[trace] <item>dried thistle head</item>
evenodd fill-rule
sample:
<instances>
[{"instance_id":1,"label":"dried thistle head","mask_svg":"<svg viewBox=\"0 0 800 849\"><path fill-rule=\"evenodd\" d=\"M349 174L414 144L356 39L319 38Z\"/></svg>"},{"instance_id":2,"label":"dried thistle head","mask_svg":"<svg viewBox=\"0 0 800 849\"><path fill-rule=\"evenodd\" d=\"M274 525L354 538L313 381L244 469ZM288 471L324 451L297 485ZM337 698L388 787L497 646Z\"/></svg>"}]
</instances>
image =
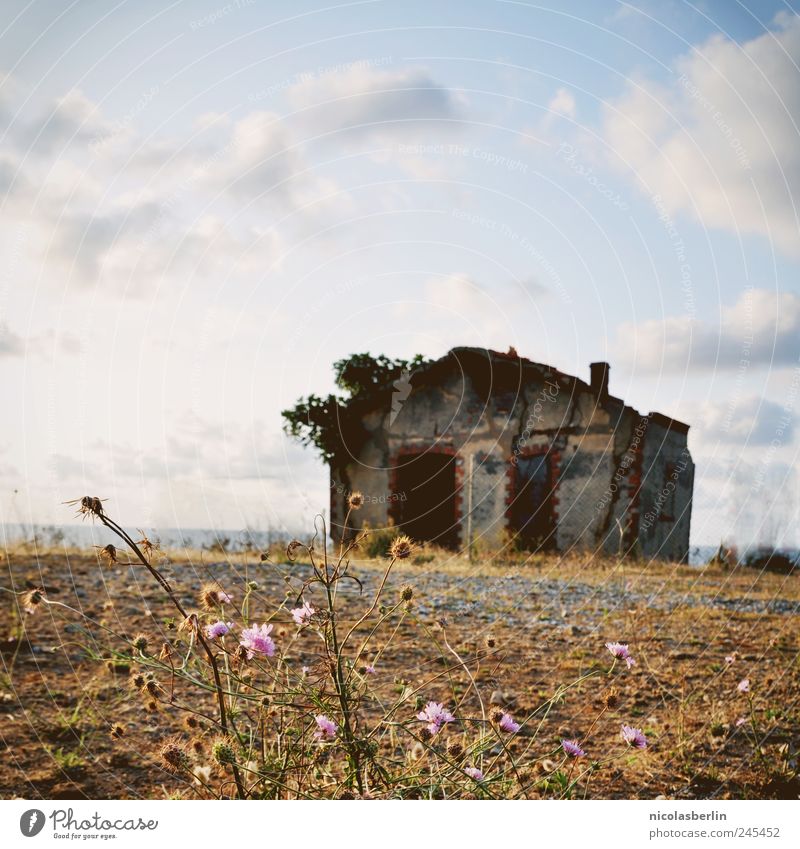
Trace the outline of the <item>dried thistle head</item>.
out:
<instances>
[{"instance_id":1,"label":"dried thistle head","mask_svg":"<svg viewBox=\"0 0 800 849\"><path fill-rule=\"evenodd\" d=\"M613 709L618 705L619 701L617 690L615 688L611 688L602 694L602 702L607 709Z\"/></svg>"},{"instance_id":2,"label":"dried thistle head","mask_svg":"<svg viewBox=\"0 0 800 849\"><path fill-rule=\"evenodd\" d=\"M428 741L433 738L433 734L431 730L426 727L420 728L419 735L420 739L424 741Z\"/></svg>"},{"instance_id":3,"label":"dried thistle head","mask_svg":"<svg viewBox=\"0 0 800 849\"><path fill-rule=\"evenodd\" d=\"M192 750L195 754L200 755L205 752L205 744L203 740L199 738L193 738L190 742L190 746Z\"/></svg>"},{"instance_id":4,"label":"dried thistle head","mask_svg":"<svg viewBox=\"0 0 800 849\"><path fill-rule=\"evenodd\" d=\"M391 557L398 560L406 559L413 553L413 541L406 535L400 535L395 538L390 547L389 552Z\"/></svg>"},{"instance_id":5,"label":"dried thistle head","mask_svg":"<svg viewBox=\"0 0 800 849\"><path fill-rule=\"evenodd\" d=\"M460 759L464 753L464 747L458 740L450 740L446 747L447 754L453 759L456 760Z\"/></svg>"},{"instance_id":6,"label":"dried thistle head","mask_svg":"<svg viewBox=\"0 0 800 849\"><path fill-rule=\"evenodd\" d=\"M166 742L162 747L160 751L160 756L163 764L166 769L174 774L179 774L187 772L192 764L189 756L182 744L179 740L174 739Z\"/></svg>"},{"instance_id":7,"label":"dried thistle head","mask_svg":"<svg viewBox=\"0 0 800 849\"><path fill-rule=\"evenodd\" d=\"M212 756L216 762L222 765L233 764L237 761L234 749L229 739L225 738L216 738L212 744L211 750Z\"/></svg>"},{"instance_id":8,"label":"dried thistle head","mask_svg":"<svg viewBox=\"0 0 800 849\"><path fill-rule=\"evenodd\" d=\"M75 499L65 502L67 505L78 505L77 515L96 517L102 517L104 514L103 504L101 499L96 497L85 496L79 499Z\"/></svg>"},{"instance_id":9,"label":"dried thistle head","mask_svg":"<svg viewBox=\"0 0 800 849\"><path fill-rule=\"evenodd\" d=\"M153 679L148 679L145 683L144 688L145 692L154 698L158 696L160 688L157 682Z\"/></svg>"},{"instance_id":10,"label":"dried thistle head","mask_svg":"<svg viewBox=\"0 0 800 849\"><path fill-rule=\"evenodd\" d=\"M120 739L124 736L125 732L124 726L118 723L112 725L110 732L110 736L114 739Z\"/></svg>"},{"instance_id":11,"label":"dried thistle head","mask_svg":"<svg viewBox=\"0 0 800 849\"><path fill-rule=\"evenodd\" d=\"M118 550L114 545L110 543L103 547L96 547L98 550L98 556L109 564L118 562Z\"/></svg>"},{"instance_id":12,"label":"dried thistle head","mask_svg":"<svg viewBox=\"0 0 800 849\"><path fill-rule=\"evenodd\" d=\"M410 602L413 598L414 592L414 588L409 584L405 584L401 587L400 594L401 600L406 603Z\"/></svg>"},{"instance_id":13,"label":"dried thistle head","mask_svg":"<svg viewBox=\"0 0 800 849\"><path fill-rule=\"evenodd\" d=\"M159 709L158 701L151 699L146 704L146 708L149 712L153 713L157 713Z\"/></svg>"},{"instance_id":14,"label":"dried thistle head","mask_svg":"<svg viewBox=\"0 0 800 849\"><path fill-rule=\"evenodd\" d=\"M187 715L184 719L184 724L188 730L193 730L199 728L200 724L199 720L195 716L191 715Z\"/></svg>"},{"instance_id":15,"label":"dried thistle head","mask_svg":"<svg viewBox=\"0 0 800 849\"><path fill-rule=\"evenodd\" d=\"M491 721L495 724L499 724L503 718L504 714L503 710L499 708L495 708L490 712L490 717Z\"/></svg>"},{"instance_id":16,"label":"dried thistle head","mask_svg":"<svg viewBox=\"0 0 800 849\"><path fill-rule=\"evenodd\" d=\"M492 634L490 634L485 637L485 644L488 649L494 649L497 645L497 638Z\"/></svg>"},{"instance_id":17,"label":"dried thistle head","mask_svg":"<svg viewBox=\"0 0 800 849\"><path fill-rule=\"evenodd\" d=\"M131 685L136 689L140 691L144 691L145 685L147 683L147 679L144 675L140 673L135 673L131 678Z\"/></svg>"},{"instance_id":18,"label":"dried thistle head","mask_svg":"<svg viewBox=\"0 0 800 849\"><path fill-rule=\"evenodd\" d=\"M156 540L155 544L148 538L143 530L138 529L141 535L141 539L135 543L141 550L145 556L149 559L153 553L159 550L159 544Z\"/></svg>"},{"instance_id":19,"label":"dried thistle head","mask_svg":"<svg viewBox=\"0 0 800 849\"><path fill-rule=\"evenodd\" d=\"M199 624L197 614L191 612L183 621L177 630L182 631L190 631L197 633L199 629Z\"/></svg>"},{"instance_id":20,"label":"dried thistle head","mask_svg":"<svg viewBox=\"0 0 800 849\"><path fill-rule=\"evenodd\" d=\"M172 657L173 652L171 647L168 642L163 642L159 655L159 660L165 661L169 661Z\"/></svg>"},{"instance_id":21,"label":"dried thistle head","mask_svg":"<svg viewBox=\"0 0 800 849\"><path fill-rule=\"evenodd\" d=\"M132 642L133 648L138 651L142 654L146 654L148 643L148 639L146 635L142 633L138 633L134 638Z\"/></svg>"},{"instance_id":22,"label":"dried thistle head","mask_svg":"<svg viewBox=\"0 0 800 849\"><path fill-rule=\"evenodd\" d=\"M349 508L352 510L358 510L363 506L364 500L362 493L359 491L355 491L350 494L348 501Z\"/></svg>"},{"instance_id":23,"label":"dried thistle head","mask_svg":"<svg viewBox=\"0 0 800 849\"><path fill-rule=\"evenodd\" d=\"M36 587L26 592L21 596L20 601L21 606L24 611L29 614L34 614L44 598L45 592L44 587Z\"/></svg>"},{"instance_id":24,"label":"dried thistle head","mask_svg":"<svg viewBox=\"0 0 800 849\"><path fill-rule=\"evenodd\" d=\"M294 560L296 553L303 545L298 539L292 539L287 546L286 553L287 557L290 561Z\"/></svg>"},{"instance_id":25,"label":"dried thistle head","mask_svg":"<svg viewBox=\"0 0 800 849\"><path fill-rule=\"evenodd\" d=\"M202 607L207 611L212 612L217 610L220 605L231 602L231 597L216 585L209 583L202 586L199 595L199 600Z\"/></svg>"}]
</instances>

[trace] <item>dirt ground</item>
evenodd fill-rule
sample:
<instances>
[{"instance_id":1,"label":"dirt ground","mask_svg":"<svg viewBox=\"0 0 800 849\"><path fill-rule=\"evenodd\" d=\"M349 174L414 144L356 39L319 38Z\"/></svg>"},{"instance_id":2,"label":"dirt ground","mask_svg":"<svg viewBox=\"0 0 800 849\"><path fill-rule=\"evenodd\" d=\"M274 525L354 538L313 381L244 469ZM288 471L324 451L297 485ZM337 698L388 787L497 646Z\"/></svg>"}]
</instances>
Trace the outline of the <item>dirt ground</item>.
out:
<instances>
[{"instance_id":1,"label":"dirt ground","mask_svg":"<svg viewBox=\"0 0 800 849\"><path fill-rule=\"evenodd\" d=\"M624 563L575 556L565 559L540 556L527 563L419 558L396 566L387 591L391 596L406 582L414 587L414 616L427 625L444 619L448 640L466 661L485 650L487 635L494 640L492 655L478 664L475 678L484 698L510 706L518 719L591 668L609 668L605 641L628 642L638 665L615 678L619 701L594 727L585 745L591 756L619 746L620 722L644 729L651 747L594 774L586 794L591 798L798 798L797 759L800 736L798 656L800 577L639 562ZM0 636L3 640L0 701L0 797L79 799L191 797L183 783L162 769L155 754L164 738L182 729L160 711L149 712L140 696L131 692L126 665L107 664L108 649L143 631L157 645L170 634L173 613L154 582L138 567L101 563L93 553L7 551L0 572L0 585L15 592L43 585L49 600L68 606L44 605L25 619L21 640L16 600L9 592L0 594ZM173 555L165 569L172 584L190 606L200 585L211 577L240 599L245 581L257 580L261 597L282 599L286 574L303 575L304 564L270 566L252 556ZM600 675L570 690L548 715L533 745L521 734L514 746L528 746L539 759L564 737L582 739L597 716L610 679ZM389 684L422 682L438 660L422 630L409 619L381 658L376 671ZM351 568L363 584L364 599L353 581L344 614L363 610L386 564L365 560ZM747 698L736 690L741 679L749 678L759 748L755 744ZM116 633L87 628L81 614ZM125 727L121 740L109 734L114 723ZM531 797L544 793L532 784Z\"/></svg>"}]
</instances>

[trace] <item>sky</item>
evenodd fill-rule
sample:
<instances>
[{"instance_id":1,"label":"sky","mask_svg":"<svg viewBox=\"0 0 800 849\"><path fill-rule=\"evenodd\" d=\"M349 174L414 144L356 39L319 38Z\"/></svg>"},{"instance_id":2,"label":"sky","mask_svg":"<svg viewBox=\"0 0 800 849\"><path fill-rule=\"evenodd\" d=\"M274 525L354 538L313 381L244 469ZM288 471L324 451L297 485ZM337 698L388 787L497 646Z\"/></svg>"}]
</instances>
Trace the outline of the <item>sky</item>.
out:
<instances>
[{"instance_id":1,"label":"sky","mask_svg":"<svg viewBox=\"0 0 800 849\"><path fill-rule=\"evenodd\" d=\"M320 460L282 435L280 411L307 393L332 390L332 362L355 352L439 357L458 344L509 349L587 380L590 361L609 361L611 392L644 412L655 410L688 422L696 471L692 544L767 542L798 545L797 409L800 404L800 131L800 4L785 2L524 2L501 0L314 2L250 0L178 2L5 2L0 50L0 514L6 522L70 522L64 501L87 494L106 497L111 514L131 526L295 530L328 506L327 475Z\"/></svg>"}]
</instances>

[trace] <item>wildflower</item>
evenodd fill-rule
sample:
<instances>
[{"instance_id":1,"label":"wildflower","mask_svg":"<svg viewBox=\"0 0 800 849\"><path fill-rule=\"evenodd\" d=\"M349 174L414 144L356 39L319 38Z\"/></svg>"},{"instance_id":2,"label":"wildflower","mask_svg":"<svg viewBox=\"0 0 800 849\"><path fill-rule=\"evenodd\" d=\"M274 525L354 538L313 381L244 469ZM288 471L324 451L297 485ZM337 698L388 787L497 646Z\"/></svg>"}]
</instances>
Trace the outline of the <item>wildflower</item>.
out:
<instances>
[{"instance_id":1,"label":"wildflower","mask_svg":"<svg viewBox=\"0 0 800 849\"><path fill-rule=\"evenodd\" d=\"M406 535L400 535L393 540L389 552L392 558L400 560L406 559L411 555L413 548L413 541Z\"/></svg>"},{"instance_id":2,"label":"wildflower","mask_svg":"<svg viewBox=\"0 0 800 849\"><path fill-rule=\"evenodd\" d=\"M427 728L433 736L440 731L443 726L454 721L454 716L449 711L445 709L442 703L438 703L433 701L429 701L423 710L418 713L417 718L427 723Z\"/></svg>"},{"instance_id":3,"label":"wildflower","mask_svg":"<svg viewBox=\"0 0 800 849\"><path fill-rule=\"evenodd\" d=\"M498 725L500 729L508 733L515 733L519 731L521 727L519 723L515 722L511 714L504 712L499 720Z\"/></svg>"},{"instance_id":4,"label":"wildflower","mask_svg":"<svg viewBox=\"0 0 800 849\"><path fill-rule=\"evenodd\" d=\"M744 678L738 683L737 688L738 692L743 694L750 692L750 682L748 678Z\"/></svg>"},{"instance_id":5,"label":"wildflower","mask_svg":"<svg viewBox=\"0 0 800 849\"><path fill-rule=\"evenodd\" d=\"M376 670L374 666L372 665L367 665L364 670L365 674L370 675L374 675L376 674Z\"/></svg>"},{"instance_id":6,"label":"wildflower","mask_svg":"<svg viewBox=\"0 0 800 849\"><path fill-rule=\"evenodd\" d=\"M318 727L313 736L318 740L334 739L336 735L337 727L336 723L326 716L321 714L314 717Z\"/></svg>"},{"instance_id":7,"label":"wildflower","mask_svg":"<svg viewBox=\"0 0 800 849\"><path fill-rule=\"evenodd\" d=\"M295 608L290 611L297 625L300 626L306 625L311 618L316 612L312 605L305 601L304 601L301 607Z\"/></svg>"},{"instance_id":8,"label":"wildflower","mask_svg":"<svg viewBox=\"0 0 800 849\"><path fill-rule=\"evenodd\" d=\"M410 584L404 584L401 588L400 592L401 600L407 603L413 599L414 589Z\"/></svg>"},{"instance_id":9,"label":"wildflower","mask_svg":"<svg viewBox=\"0 0 800 849\"><path fill-rule=\"evenodd\" d=\"M629 648L627 644L623 644L616 642L610 642L605 644L609 652L617 659L625 661L629 670L636 662L629 652Z\"/></svg>"},{"instance_id":10,"label":"wildflower","mask_svg":"<svg viewBox=\"0 0 800 849\"><path fill-rule=\"evenodd\" d=\"M163 762L167 770L173 773L178 774L188 771L191 764L189 756L181 744L176 741L168 741L161 749L160 754Z\"/></svg>"},{"instance_id":11,"label":"wildflower","mask_svg":"<svg viewBox=\"0 0 800 849\"><path fill-rule=\"evenodd\" d=\"M226 622L218 621L212 624L211 624L206 627L206 636L210 639L217 639L226 635L233 627L233 622Z\"/></svg>"},{"instance_id":12,"label":"wildflower","mask_svg":"<svg viewBox=\"0 0 800 849\"><path fill-rule=\"evenodd\" d=\"M21 598L21 605L24 611L29 614L34 614L37 608L43 600L44 592L44 587L38 587L23 594Z\"/></svg>"},{"instance_id":13,"label":"wildflower","mask_svg":"<svg viewBox=\"0 0 800 849\"><path fill-rule=\"evenodd\" d=\"M734 663L736 659L736 654L734 651L734 653L725 657L725 662L728 666Z\"/></svg>"},{"instance_id":14,"label":"wildflower","mask_svg":"<svg viewBox=\"0 0 800 849\"><path fill-rule=\"evenodd\" d=\"M639 729L634 728L628 725L623 724L621 727L621 736L624 742L630 746L642 749L647 748L647 740L643 732Z\"/></svg>"},{"instance_id":15,"label":"wildflower","mask_svg":"<svg viewBox=\"0 0 800 849\"><path fill-rule=\"evenodd\" d=\"M275 654L276 647L274 642L269 635L273 629L272 625L263 624L260 627L256 626L242 630L241 634L240 645L247 651L247 660L252 659L256 652L271 657Z\"/></svg>"},{"instance_id":16,"label":"wildflower","mask_svg":"<svg viewBox=\"0 0 800 849\"><path fill-rule=\"evenodd\" d=\"M308 666L303 665L301 669L301 674L302 672L303 677L307 677L311 670L312 669Z\"/></svg>"},{"instance_id":17,"label":"wildflower","mask_svg":"<svg viewBox=\"0 0 800 849\"><path fill-rule=\"evenodd\" d=\"M740 717L735 721L735 726L738 728L745 724L747 721L746 717Z\"/></svg>"},{"instance_id":18,"label":"wildflower","mask_svg":"<svg viewBox=\"0 0 800 849\"><path fill-rule=\"evenodd\" d=\"M474 767L466 767L464 770L465 774L474 780L481 783L484 779L484 774L478 768Z\"/></svg>"},{"instance_id":19,"label":"wildflower","mask_svg":"<svg viewBox=\"0 0 800 849\"><path fill-rule=\"evenodd\" d=\"M218 599L221 604L229 604L233 602L233 597L221 590L218 593Z\"/></svg>"},{"instance_id":20,"label":"wildflower","mask_svg":"<svg viewBox=\"0 0 800 849\"><path fill-rule=\"evenodd\" d=\"M355 510L360 509L364 502L363 496L361 492L356 491L352 492L348 500L349 508Z\"/></svg>"},{"instance_id":21,"label":"wildflower","mask_svg":"<svg viewBox=\"0 0 800 849\"><path fill-rule=\"evenodd\" d=\"M562 739L561 743L563 750L569 756L577 758L585 756L586 752L582 749L577 740L572 740Z\"/></svg>"}]
</instances>

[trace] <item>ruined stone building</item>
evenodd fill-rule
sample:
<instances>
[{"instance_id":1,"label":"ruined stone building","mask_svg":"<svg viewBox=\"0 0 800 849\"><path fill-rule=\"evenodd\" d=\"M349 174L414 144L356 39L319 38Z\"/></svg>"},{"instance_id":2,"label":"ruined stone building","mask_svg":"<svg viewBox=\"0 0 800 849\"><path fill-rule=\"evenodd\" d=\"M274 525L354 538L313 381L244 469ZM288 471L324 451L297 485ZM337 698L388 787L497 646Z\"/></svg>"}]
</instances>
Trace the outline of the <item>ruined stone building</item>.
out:
<instances>
[{"instance_id":1,"label":"ruined stone building","mask_svg":"<svg viewBox=\"0 0 800 849\"><path fill-rule=\"evenodd\" d=\"M590 383L518 356L513 349L507 354L476 348L455 348L443 357L401 377L386 393L358 412L362 435L346 461L331 470L331 524L334 537L341 537L349 491L362 491L365 506L351 517L348 530L366 521L372 528L395 525L417 541L431 541L456 550L471 543L487 551L509 545L532 551L603 550L680 561L688 558L694 467L687 445L688 425L658 413L641 414L609 393L609 365L592 362Z\"/></svg>"}]
</instances>

